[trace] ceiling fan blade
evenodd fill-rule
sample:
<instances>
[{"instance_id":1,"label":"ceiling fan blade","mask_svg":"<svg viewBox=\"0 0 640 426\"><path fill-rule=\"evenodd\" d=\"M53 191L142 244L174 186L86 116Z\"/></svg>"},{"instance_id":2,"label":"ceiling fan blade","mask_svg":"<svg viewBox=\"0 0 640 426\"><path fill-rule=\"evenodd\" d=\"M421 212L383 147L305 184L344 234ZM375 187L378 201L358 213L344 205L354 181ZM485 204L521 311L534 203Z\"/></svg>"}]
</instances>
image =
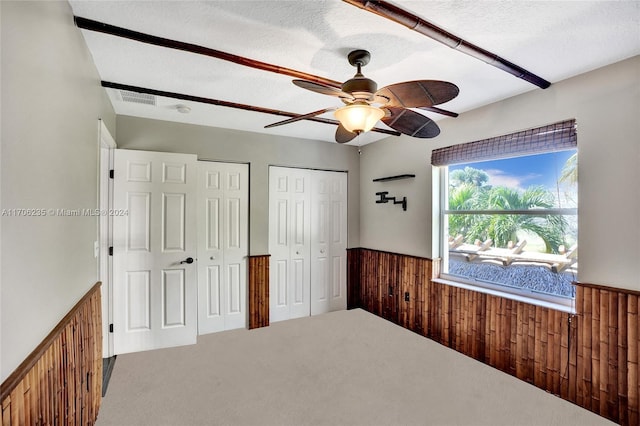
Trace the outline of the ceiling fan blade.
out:
<instances>
[{"instance_id":1,"label":"ceiling fan blade","mask_svg":"<svg viewBox=\"0 0 640 426\"><path fill-rule=\"evenodd\" d=\"M294 117L281 121L264 126L264 128L269 128L278 126L295 122L301 120L317 116L327 112L332 111L337 109L337 107L331 107L309 113L308 114L298 115Z\"/></svg>"},{"instance_id":2,"label":"ceiling fan blade","mask_svg":"<svg viewBox=\"0 0 640 426\"><path fill-rule=\"evenodd\" d=\"M433 107L417 107L420 109L440 114L451 117L457 117L460 115L457 113L453 112L436 107L431 106Z\"/></svg>"},{"instance_id":3,"label":"ceiling fan blade","mask_svg":"<svg viewBox=\"0 0 640 426\"><path fill-rule=\"evenodd\" d=\"M346 143L354 139L357 135L357 134L348 130L341 124L339 124L338 128L337 128L335 136L336 142L340 143L341 144Z\"/></svg>"},{"instance_id":4,"label":"ceiling fan blade","mask_svg":"<svg viewBox=\"0 0 640 426\"><path fill-rule=\"evenodd\" d=\"M381 119L386 125L402 133L413 137L422 138L432 138L437 136L441 132L436 123L427 117L408 109L396 107L386 107L385 109L389 111L390 115L386 116Z\"/></svg>"},{"instance_id":5,"label":"ceiling fan blade","mask_svg":"<svg viewBox=\"0 0 640 426\"><path fill-rule=\"evenodd\" d=\"M331 86L327 85L306 80L296 79L292 81L296 86L312 91L322 94L327 95L353 100L353 96L345 92L338 88Z\"/></svg>"},{"instance_id":6,"label":"ceiling fan blade","mask_svg":"<svg viewBox=\"0 0 640 426\"><path fill-rule=\"evenodd\" d=\"M388 105L392 107L416 108L423 107L431 107L448 101L454 98L458 95L459 91L458 87L452 83L443 81L431 80L419 80L413 81L398 83L383 87L374 95L389 99Z\"/></svg>"}]
</instances>

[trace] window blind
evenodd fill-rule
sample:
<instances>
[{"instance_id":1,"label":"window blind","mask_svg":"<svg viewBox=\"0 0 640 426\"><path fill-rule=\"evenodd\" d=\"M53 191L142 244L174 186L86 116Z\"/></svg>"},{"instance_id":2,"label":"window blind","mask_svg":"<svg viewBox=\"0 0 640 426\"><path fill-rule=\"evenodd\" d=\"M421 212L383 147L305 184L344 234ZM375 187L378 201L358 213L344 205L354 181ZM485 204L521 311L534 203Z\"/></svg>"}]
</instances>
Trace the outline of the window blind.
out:
<instances>
[{"instance_id":1,"label":"window blind","mask_svg":"<svg viewBox=\"0 0 640 426\"><path fill-rule=\"evenodd\" d=\"M576 120L572 119L540 127L514 133L436 149L432 151L431 162L433 166L442 166L463 163L499 159L525 155L529 155L573 149L577 147Z\"/></svg>"}]
</instances>

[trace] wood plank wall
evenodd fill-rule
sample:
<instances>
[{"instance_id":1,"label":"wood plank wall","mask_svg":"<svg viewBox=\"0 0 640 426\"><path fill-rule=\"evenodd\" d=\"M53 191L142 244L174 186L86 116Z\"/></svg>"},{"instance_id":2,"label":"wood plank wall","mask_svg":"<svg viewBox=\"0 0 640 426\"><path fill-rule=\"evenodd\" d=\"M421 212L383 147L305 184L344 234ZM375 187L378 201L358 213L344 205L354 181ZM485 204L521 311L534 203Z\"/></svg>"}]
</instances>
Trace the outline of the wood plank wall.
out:
<instances>
[{"instance_id":1,"label":"wood plank wall","mask_svg":"<svg viewBox=\"0 0 640 426\"><path fill-rule=\"evenodd\" d=\"M95 424L101 401L102 373L102 331L100 283L96 283L43 341L11 375L5 380L0 389L0 401L2 401L2 425L36 425Z\"/></svg>"},{"instance_id":2,"label":"wood plank wall","mask_svg":"<svg viewBox=\"0 0 640 426\"><path fill-rule=\"evenodd\" d=\"M608 287L589 284L578 284L576 295L576 308L579 314L578 319L577 386L576 403L584 407L622 424L635 425L640 424L639 405L640 382L638 364L640 318L638 314L638 304L640 292L629 291Z\"/></svg>"},{"instance_id":3,"label":"wood plank wall","mask_svg":"<svg viewBox=\"0 0 640 426\"><path fill-rule=\"evenodd\" d=\"M364 309L523 380L623 425L638 425L640 385L638 364L640 343L638 305L640 293L607 287L582 284L577 285L576 315L461 288L433 282L431 278L438 275L439 264L429 259L359 248L348 250L348 307Z\"/></svg>"},{"instance_id":4,"label":"wood plank wall","mask_svg":"<svg viewBox=\"0 0 640 426\"><path fill-rule=\"evenodd\" d=\"M270 255L260 255L256 256L249 256L249 325L249 329L269 326L269 267Z\"/></svg>"}]
</instances>

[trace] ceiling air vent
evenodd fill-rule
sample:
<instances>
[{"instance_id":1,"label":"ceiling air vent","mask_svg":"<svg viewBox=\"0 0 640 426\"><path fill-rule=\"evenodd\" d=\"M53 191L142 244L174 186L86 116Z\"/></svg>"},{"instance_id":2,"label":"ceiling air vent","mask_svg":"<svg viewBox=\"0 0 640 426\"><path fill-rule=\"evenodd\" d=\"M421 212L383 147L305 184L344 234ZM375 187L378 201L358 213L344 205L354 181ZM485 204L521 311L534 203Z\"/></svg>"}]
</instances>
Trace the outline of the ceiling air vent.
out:
<instances>
[{"instance_id":1,"label":"ceiling air vent","mask_svg":"<svg viewBox=\"0 0 640 426\"><path fill-rule=\"evenodd\" d=\"M154 95L139 93L131 91L123 90L119 90L122 101L126 102L142 104L150 105L155 106L156 104L156 96Z\"/></svg>"}]
</instances>

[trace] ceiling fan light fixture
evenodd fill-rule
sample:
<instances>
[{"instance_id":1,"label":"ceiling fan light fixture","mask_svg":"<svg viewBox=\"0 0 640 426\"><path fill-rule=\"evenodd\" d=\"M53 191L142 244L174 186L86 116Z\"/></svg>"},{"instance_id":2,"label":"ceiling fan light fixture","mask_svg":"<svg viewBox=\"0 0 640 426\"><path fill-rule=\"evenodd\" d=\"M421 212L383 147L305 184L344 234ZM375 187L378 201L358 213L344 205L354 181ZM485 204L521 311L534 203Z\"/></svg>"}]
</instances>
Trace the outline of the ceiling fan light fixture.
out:
<instances>
[{"instance_id":1,"label":"ceiling fan light fixture","mask_svg":"<svg viewBox=\"0 0 640 426\"><path fill-rule=\"evenodd\" d=\"M335 111L334 115L340 122L344 128L353 133L363 133L371 130L380 119L384 117L385 113L379 108L370 105L365 102L356 102L349 105L342 107Z\"/></svg>"}]
</instances>

